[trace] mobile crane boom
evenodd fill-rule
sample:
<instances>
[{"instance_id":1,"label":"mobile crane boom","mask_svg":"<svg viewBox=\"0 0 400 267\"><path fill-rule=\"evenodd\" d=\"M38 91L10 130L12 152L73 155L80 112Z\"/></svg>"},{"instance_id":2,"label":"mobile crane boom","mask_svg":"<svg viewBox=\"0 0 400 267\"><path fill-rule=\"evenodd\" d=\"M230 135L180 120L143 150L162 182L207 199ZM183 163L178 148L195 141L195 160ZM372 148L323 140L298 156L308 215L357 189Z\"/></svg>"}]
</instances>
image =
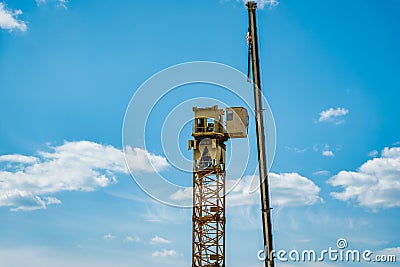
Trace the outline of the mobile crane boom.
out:
<instances>
[{"instance_id":1,"label":"mobile crane boom","mask_svg":"<svg viewBox=\"0 0 400 267\"><path fill-rule=\"evenodd\" d=\"M258 157L259 165L260 187L261 198L262 218L264 248L264 252L266 257L265 264L266 267L274 267L274 260L272 257L273 243L272 234L271 211L269 195L269 189L266 151L264 131L262 96L261 85L259 60L258 47L258 41L256 21L256 12L257 4L253 0L246 3L248 11L249 19L248 41L249 49L249 77L250 75L250 64L251 68L253 83L255 108L256 130L257 135Z\"/></svg>"}]
</instances>

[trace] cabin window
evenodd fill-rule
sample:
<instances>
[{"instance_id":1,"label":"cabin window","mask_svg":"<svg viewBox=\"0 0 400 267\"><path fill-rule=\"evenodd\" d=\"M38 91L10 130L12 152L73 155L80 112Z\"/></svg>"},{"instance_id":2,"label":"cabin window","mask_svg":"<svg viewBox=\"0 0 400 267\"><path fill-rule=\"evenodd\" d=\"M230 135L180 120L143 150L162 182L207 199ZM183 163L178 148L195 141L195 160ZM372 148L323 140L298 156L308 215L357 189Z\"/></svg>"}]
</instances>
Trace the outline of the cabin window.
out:
<instances>
[{"instance_id":1,"label":"cabin window","mask_svg":"<svg viewBox=\"0 0 400 267\"><path fill-rule=\"evenodd\" d=\"M227 121L232 121L233 119L233 111L232 110L228 110L227 113Z\"/></svg>"},{"instance_id":2,"label":"cabin window","mask_svg":"<svg viewBox=\"0 0 400 267\"><path fill-rule=\"evenodd\" d=\"M207 132L214 132L214 119L212 118L208 118L207 121Z\"/></svg>"}]
</instances>

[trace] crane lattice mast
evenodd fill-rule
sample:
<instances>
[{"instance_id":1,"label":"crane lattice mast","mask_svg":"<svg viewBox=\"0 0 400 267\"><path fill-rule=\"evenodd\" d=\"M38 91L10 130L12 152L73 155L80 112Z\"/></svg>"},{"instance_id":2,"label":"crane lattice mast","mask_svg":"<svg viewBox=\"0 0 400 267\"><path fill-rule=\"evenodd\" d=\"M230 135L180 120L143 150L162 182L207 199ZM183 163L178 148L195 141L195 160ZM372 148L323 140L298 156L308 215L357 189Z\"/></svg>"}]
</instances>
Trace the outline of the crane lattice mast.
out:
<instances>
[{"instance_id":1,"label":"crane lattice mast","mask_svg":"<svg viewBox=\"0 0 400 267\"><path fill-rule=\"evenodd\" d=\"M247 137L248 115L247 110L242 107L238 107L226 108L226 112L216 105L212 107L204 108L194 107L194 125L192 135L195 140L189 140L189 149L193 149L193 203L192 228L193 232L192 249L192 267L225 267L225 225L226 221L225 212L225 199L226 187L225 183L226 171L225 167L226 159L226 147L225 142L230 138L243 138ZM226 123L224 123L224 114L226 114Z\"/></svg>"}]
</instances>

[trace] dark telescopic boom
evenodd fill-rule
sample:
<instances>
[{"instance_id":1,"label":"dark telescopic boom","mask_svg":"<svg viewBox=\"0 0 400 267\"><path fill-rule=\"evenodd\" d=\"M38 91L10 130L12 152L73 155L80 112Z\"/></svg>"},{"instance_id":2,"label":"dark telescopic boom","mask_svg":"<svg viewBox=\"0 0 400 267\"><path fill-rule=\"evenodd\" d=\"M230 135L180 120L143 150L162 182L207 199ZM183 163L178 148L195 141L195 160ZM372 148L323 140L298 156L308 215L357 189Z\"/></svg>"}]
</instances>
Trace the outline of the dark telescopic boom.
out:
<instances>
[{"instance_id":1,"label":"dark telescopic boom","mask_svg":"<svg viewBox=\"0 0 400 267\"><path fill-rule=\"evenodd\" d=\"M262 98L260 72L258 46L256 19L256 10L257 6L255 1L250 1L246 3L248 9L249 21L249 33L248 37L249 49L249 63L251 63L251 67L253 80L254 90L255 110L258 153L260 184L262 215L262 219L265 255L266 256L265 267L274 267L274 259L270 257L273 249L272 228L270 209L269 190L268 177L267 162L265 142L264 129Z\"/></svg>"}]
</instances>

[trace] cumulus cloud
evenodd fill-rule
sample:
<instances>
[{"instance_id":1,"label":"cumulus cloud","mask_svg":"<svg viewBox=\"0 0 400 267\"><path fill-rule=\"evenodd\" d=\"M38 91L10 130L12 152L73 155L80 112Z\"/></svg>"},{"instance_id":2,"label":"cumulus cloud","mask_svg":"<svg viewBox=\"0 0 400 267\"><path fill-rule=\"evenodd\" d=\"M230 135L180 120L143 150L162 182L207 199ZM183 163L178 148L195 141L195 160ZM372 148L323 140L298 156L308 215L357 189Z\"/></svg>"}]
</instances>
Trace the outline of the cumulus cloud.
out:
<instances>
[{"instance_id":1,"label":"cumulus cloud","mask_svg":"<svg viewBox=\"0 0 400 267\"><path fill-rule=\"evenodd\" d=\"M128 173L123 154L121 150L109 145L104 145L88 141L78 141L74 142L66 142L59 146L48 147L48 151L38 151L36 156L29 156L14 154L0 156L0 206L9 206L13 211L44 209L51 204L59 204L62 202L51 195L63 191L93 191L99 188L106 187L116 182L116 174L121 173ZM158 161L162 161L162 157L151 154L144 150L140 150L141 153L134 154L134 159L138 162L144 162L143 157L150 156ZM133 148L128 148L127 151L136 151L139 149ZM142 165L135 165L141 172Z\"/></svg>"},{"instance_id":2,"label":"cumulus cloud","mask_svg":"<svg viewBox=\"0 0 400 267\"><path fill-rule=\"evenodd\" d=\"M125 236L125 237L123 241L126 243L136 242L140 242L141 241L140 237L136 236L132 236L129 235Z\"/></svg>"},{"instance_id":3,"label":"cumulus cloud","mask_svg":"<svg viewBox=\"0 0 400 267\"><path fill-rule=\"evenodd\" d=\"M111 240L115 239L115 236L109 233L105 235L104 234L103 239L107 240Z\"/></svg>"},{"instance_id":4,"label":"cumulus cloud","mask_svg":"<svg viewBox=\"0 0 400 267\"><path fill-rule=\"evenodd\" d=\"M296 173L281 173L283 174L270 173L269 178L271 187L270 191L271 195L272 206L279 207L299 206L310 205L322 202L322 198L319 197L320 188L311 181L311 180ZM250 205L259 203L259 191L252 193L251 186L252 176L246 176L238 183L228 195L227 206L233 206ZM258 181L259 177L253 177Z\"/></svg>"},{"instance_id":5,"label":"cumulus cloud","mask_svg":"<svg viewBox=\"0 0 400 267\"><path fill-rule=\"evenodd\" d=\"M54 197L40 197L30 192L24 191L20 191L15 189L13 190L7 191L0 195L0 205L5 206L13 206L15 207L10 209L13 211L31 211L41 209L46 209L47 205L56 204L61 204L60 200ZM15 204L18 203L18 205Z\"/></svg>"},{"instance_id":6,"label":"cumulus cloud","mask_svg":"<svg viewBox=\"0 0 400 267\"><path fill-rule=\"evenodd\" d=\"M323 156L330 157L334 157L335 156L333 152L334 151L328 150L323 150L322 153Z\"/></svg>"},{"instance_id":7,"label":"cumulus cloud","mask_svg":"<svg viewBox=\"0 0 400 267\"><path fill-rule=\"evenodd\" d=\"M181 201L185 200L193 198L192 197L193 191L191 186L190 188L186 188L178 190L169 197L173 200Z\"/></svg>"},{"instance_id":8,"label":"cumulus cloud","mask_svg":"<svg viewBox=\"0 0 400 267\"><path fill-rule=\"evenodd\" d=\"M370 157L375 157L380 153L376 150L373 150L369 152L368 155Z\"/></svg>"},{"instance_id":9,"label":"cumulus cloud","mask_svg":"<svg viewBox=\"0 0 400 267\"><path fill-rule=\"evenodd\" d=\"M161 249L163 250L159 251L156 251L152 253L152 256L155 257L163 257L176 256L177 254L178 253L174 250Z\"/></svg>"},{"instance_id":10,"label":"cumulus cloud","mask_svg":"<svg viewBox=\"0 0 400 267\"><path fill-rule=\"evenodd\" d=\"M337 107L339 108L333 109L335 108L330 108L319 113L319 122L333 122L337 124L340 124L344 122L344 121L342 117L348 114L349 112L349 110L348 109Z\"/></svg>"},{"instance_id":11,"label":"cumulus cloud","mask_svg":"<svg viewBox=\"0 0 400 267\"><path fill-rule=\"evenodd\" d=\"M319 196L320 188L311 181L311 180L296 173L281 173L283 174L270 173L269 176L272 206L281 207L311 205L322 202L322 198ZM227 205L231 207L259 204L260 199L259 194L259 190L253 192L252 188L253 178L258 182L259 177L246 176L239 180L227 180L227 188L234 188L227 194ZM192 188L185 189L180 189L170 196L175 200L187 200L192 198Z\"/></svg>"},{"instance_id":12,"label":"cumulus cloud","mask_svg":"<svg viewBox=\"0 0 400 267\"><path fill-rule=\"evenodd\" d=\"M125 148L125 154L127 163L131 171L138 172L158 172L164 170L169 167L168 161L164 157L150 153L144 149L138 148L133 148L129 146Z\"/></svg>"},{"instance_id":13,"label":"cumulus cloud","mask_svg":"<svg viewBox=\"0 0 400 267\"><path fill-rule=\"evenodd\" d=\"M22 10L12 10L7 8L5 4L0 2L0 28L3 29L10 31L18 30L22 32L25 32L27 28L26 22L20 20L19 21L17 17L22 14Z\"/></svg>"},{"instance_id":14,"label":"cumulus cloud","mask_svg":"<svg viewBox=\"0 0 400 267\"><path fill-rule=\"evenodd\" d=\"M1 155L0 158L0 162L4 162L19 163L34 163L38 161L39 160L37 157L20 155L16 154L10 154L6 155Z\"/></svg>"},{"instance_id":15,"label":"cumulus cloud","mask_svg":"<svg viewBox=\"0 0 400 267\"><path fill-rule=\"evenodd\" d=\"M374 209L379 208L385 208L400 207L400 184L399 180L400 174L400 147L393 147L391 148L385 147L381 153L380 157L374 158L367 161L356 171L341 171L336 175L330 178L328 182L333 186L340 187L344 190L340 192L332 192L331 195L338 200L347 201L354 201L358 203L358 205Z\"/></svg>"},{"instance_id":16,"label":"cumulus cloud","mask_svg":"<svg viewBox=\"0 0 400 267\"><path fill-rule=\"evenodd\" d=\"M151 240L151 244L170 244L171 242L171 241L161 237L157 236L153 237Z\"/></svg>"},{"instance_id":17,"label":"cumulus cloud","mask_svg":"<svg viewBox=\"0 0 400 267\"><path fill-rule=\"evenodd\" d=\"M333 151L328 144L324 144L326 145L321 146L323 145L320 146L321 151L321 155L327 157L334 157L335 155ZM318 145L314 145L314 151L317 152L319 151ZM336 151L342 150L340 146L336 146Z\"/></svg>"}]
</instances>

